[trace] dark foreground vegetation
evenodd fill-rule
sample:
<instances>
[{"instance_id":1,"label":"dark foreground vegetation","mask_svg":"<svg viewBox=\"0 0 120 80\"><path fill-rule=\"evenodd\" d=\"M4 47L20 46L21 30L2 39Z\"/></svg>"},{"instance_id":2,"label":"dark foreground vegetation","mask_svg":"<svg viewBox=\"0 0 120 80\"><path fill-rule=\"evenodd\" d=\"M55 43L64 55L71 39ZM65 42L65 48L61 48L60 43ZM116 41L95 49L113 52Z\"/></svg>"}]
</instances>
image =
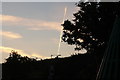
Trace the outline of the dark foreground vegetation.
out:
<instances>
[{"instance_id":1,"label":"dark foreground vegetation","mask_svg":"<svg viewBox=\"0 0 120 80\"><path fill-rule=\"evenodd\" d=\"M96 74L97 74L98 62L96 62L97 60L95 56L90 54L79 54L73 55L69 57L63 58L55 58L42 60L38 60L26 57L23 57L18 54L15 52L14 52L10 54L9 58L6 59L6 62L2 64L3 69L2 74L2 80L95 80Z\"/></svg>"},{"instance_id":2,"label":"dark foreground vegetation","mask_svg":"<svg viewBox=\"0 0 120 80\"><path fill-rule=\"evenodd\" d=\"M77 13L73 14L75 18L73 21L69 21L69 20L64 21L64 24L62 24L63 28L63 33L62 40L70 45L76 45L75 50L87 49L87 53L85 54L78 54L72 55L68 57L64 58L60 58L58 57L50 59L40 60L32 59L34 58L23 57L15 52L14 50L6 60L6 62L2 64L3 68L2 74L2 80L95 80L99 67L101 60L103 56L108 45L110 35L113 28L113 26L117 17L120 16L120 2L103 3L91 2L87 2L85 3L81 2L75 5L78 5L76 6L81 8Z\"/></svg>"}]
</instances>

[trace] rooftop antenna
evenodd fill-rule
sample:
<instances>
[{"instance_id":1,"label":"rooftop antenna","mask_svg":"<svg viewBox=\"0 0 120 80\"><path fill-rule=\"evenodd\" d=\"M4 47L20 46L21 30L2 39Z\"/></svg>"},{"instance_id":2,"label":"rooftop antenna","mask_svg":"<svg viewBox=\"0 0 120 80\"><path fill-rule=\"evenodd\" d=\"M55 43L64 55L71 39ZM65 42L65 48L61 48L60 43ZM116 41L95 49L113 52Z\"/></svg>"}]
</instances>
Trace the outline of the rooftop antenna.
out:
<instances>
[{"instance_id":1,"label":"rooftop antenna","mask_svg":"<svg viewBox=\"0 0 120 80\"><path fill-rule=\"evenodd\" d=\"M62 34L63 30L62 32L63 28L61 28L60 36L59 39L58 50L57 55L60 55L60 50L61 44L62 38L61 40ZM65 7L64 10L64 14L62 24L64 23L65 18L67 11L67 7Z\"/></svg>"}]
</instances>

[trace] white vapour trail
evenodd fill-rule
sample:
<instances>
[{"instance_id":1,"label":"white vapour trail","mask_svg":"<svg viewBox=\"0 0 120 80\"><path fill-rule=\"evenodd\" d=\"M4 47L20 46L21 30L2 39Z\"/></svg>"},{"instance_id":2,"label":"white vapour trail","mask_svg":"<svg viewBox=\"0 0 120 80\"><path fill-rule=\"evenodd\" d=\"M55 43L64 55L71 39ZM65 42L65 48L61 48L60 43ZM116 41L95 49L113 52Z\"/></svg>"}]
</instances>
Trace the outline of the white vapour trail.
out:
<instances>
[{"instance_id":1,"label":"white vapour trail","mask_svg":"<svg viewBox=\"0 0 120 80\"><path fill-rule=\"evenodd\" d=\"M62 38L61 40L62 34L62 29L64 28L61 28L60 36L59 40L58 51L58 56L60 53L60 49ZM63 20L62 23L64 23L65 18L67 11L67 7L65 7L64 12Z\"/></svg>"}]
</instances>

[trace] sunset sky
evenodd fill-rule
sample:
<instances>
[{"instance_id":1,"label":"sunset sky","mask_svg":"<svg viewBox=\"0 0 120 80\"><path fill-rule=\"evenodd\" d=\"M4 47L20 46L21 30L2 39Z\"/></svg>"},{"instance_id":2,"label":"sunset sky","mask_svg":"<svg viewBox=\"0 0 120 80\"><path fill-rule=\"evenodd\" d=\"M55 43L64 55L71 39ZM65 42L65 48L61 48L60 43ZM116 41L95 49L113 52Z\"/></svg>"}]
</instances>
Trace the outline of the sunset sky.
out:
<instances>
[{"instance_id":1,"label":"sunset sky","mask_svg":"<svg viewBox=\"0 0 120 80\"><path fill-rule=\"evenodd\" d=\"M8 57L11 50L15 50L16 51L23 56L36 57L34 56L41 58L49 58L51 54L55 54L56 55L58 50L59 38L62 26L61 25L61 24L63 20L64 12L65 12L64 9L67 8L67 10L65 18L66 19L72 20L73 16L73 13L77 12L78 8L74 4L80 0L49 0L49 3L48 0L0 0L3 2L1 3L0 1L0 21L1 22L0 24L2 27L0 30L0 37L2 41L0 45L0 63L2 62ZM61 43L60 54L63 56L68 56L74 53L75 53L74 48L74 46L67 45L67 44L63 42ZM89 1L87 0L82 0L85 1ZM101 1L103 0L99 0L97 1ZM115 0L113 1L117 1L119 0ZM2 57L1 59L1 55L2 53ZM1 5L2 3L2 7Z\"/></svg>"},{"instance_id":2,"label":"sunset sky","mask_svg":"<svg viewBox=\"0 0 120 80\"><path fill-rule=\"evenodd\" d=\"M2 5L2 13L0 16L2 16L2 31L0 32L0 36L2 36L2 46L0 46L0 50L2 50L2 58L3 62L5 58L8 57L8 56L12 49L18 51L18 53L24 56L34 57L35 56L41 58L46 58L50 57L51 54L57 54L58 46L59 41L60 31L62 27L61 24L63 20L64 12L65 7L67 7L67 12L65 18L71 20L73 17L73 13L75 13L76 12L78 8L75 6L75 2L34 2L3 2ZM62 56L68 56L72 53L74 53L74 46L67 45L66 43L62 42L61 46L60 53Z\"/></svg>"}]
</instances>

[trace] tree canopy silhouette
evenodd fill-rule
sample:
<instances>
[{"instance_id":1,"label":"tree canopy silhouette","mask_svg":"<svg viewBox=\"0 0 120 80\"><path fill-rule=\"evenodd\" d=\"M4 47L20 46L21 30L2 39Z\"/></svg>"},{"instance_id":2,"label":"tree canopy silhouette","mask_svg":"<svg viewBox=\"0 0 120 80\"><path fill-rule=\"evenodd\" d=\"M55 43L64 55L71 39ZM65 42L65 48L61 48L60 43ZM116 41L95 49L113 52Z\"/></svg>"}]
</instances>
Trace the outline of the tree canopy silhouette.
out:
<instances>
[{"instance_id":1,"label":"tree canopy silhouette","mask_svg":"<svg viewBox=\"0 0 120 80\"><path fill-rule=\"evenodd\" d=\"M13 50L12 50L9 56L6 60L6 63L10 64L13 63L14 64L19 63L23 63L36 62L36 59L27 57L28 56L22 56L19 54L17 53L19 52L17 52Z\"/></svg>"},{"instance_id":2,"label":"tree canopy silhouette","mask_svg":"<svg viewBox=\"0 0 120 80\"><path fill-rule=\"evenodd\" d=\"M74 19L72 21L66 20L65 20L63 25L62 23L63 29L63 34L62 39L65 43L66 42L71 45L76 45L75 50L80 50L84 48L85 49L89 52L94 51L101 48L104 49L107 44L114 22L116 17L119 13L120 6L120 2L102 2L80 2L76 4L77 8L78 6L79 8L78 12L74 13Z\"/></svg>"}]
</instances>

